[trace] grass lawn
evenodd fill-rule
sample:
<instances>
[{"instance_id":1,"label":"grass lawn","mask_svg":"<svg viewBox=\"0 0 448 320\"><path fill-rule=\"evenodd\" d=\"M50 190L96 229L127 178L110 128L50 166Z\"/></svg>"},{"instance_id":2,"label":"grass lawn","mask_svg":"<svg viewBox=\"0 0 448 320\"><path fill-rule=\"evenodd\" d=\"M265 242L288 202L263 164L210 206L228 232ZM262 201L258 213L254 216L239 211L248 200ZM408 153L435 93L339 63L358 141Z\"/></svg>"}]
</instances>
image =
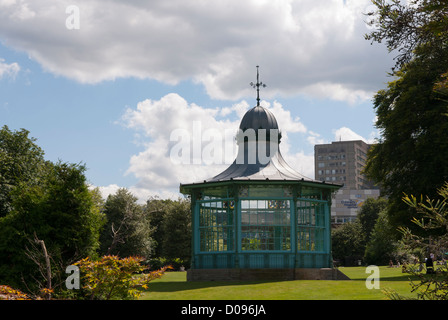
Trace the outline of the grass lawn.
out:
<instances>
[{"instance_id":1,"label":"grass lawn","mask_svg":"<svg viewBox=\"0 0 448 320\"><path fill-rule=\"evenodd\" d=\"M140 299L145 300L382 300L387 299L382 289L390 289L409 297L415 297L416 293L411 293L411 287L409 283L409 274L402 273L400 268L391 268L384 266L380 266L380 289L366 289L366 279L370 274L366 273L366 267L343 267L339 269L352 280L331 281L323 280L268 281L249 281L245 282L227 281L186 282L186 272L168 272L161 278L150 283L148 288Z\"/></svg>"}]
</instances>

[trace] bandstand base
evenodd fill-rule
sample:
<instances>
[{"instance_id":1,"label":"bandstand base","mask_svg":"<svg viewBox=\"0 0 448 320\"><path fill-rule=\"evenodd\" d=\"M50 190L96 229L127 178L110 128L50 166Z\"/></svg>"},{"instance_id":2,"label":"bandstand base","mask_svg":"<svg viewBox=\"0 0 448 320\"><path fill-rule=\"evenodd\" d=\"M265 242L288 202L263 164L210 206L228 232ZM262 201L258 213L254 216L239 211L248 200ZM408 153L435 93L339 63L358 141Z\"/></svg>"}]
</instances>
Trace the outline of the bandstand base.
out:
<instances>
[{"instance_id":1,"label":"bandstand base","mask_svg":"<svg viewBox=\"0 0 448 320\"><path fill-rule=\"evenodd\" d=\"M298 268L294 269L193 269L187 270L187 281L245 281L276 280L282 281L283 280L351 280L347 276L338 269L330 268Z\"/></svg>"}]
</instances>

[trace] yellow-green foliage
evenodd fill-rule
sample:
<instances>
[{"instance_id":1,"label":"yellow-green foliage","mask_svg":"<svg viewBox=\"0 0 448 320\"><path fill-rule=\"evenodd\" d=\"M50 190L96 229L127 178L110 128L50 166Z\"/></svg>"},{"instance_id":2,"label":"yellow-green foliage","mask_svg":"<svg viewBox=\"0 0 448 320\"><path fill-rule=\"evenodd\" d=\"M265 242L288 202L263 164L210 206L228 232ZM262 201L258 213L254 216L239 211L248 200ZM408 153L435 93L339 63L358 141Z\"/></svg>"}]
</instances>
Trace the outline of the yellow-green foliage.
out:
<instances>
[{"instance_id":1,"label":"yellow-green foliage","mask_svg":"<svg viewBox=\"0 0 448 320\"><path fill-rule=\"evenodd\" d=\"M114 299L137 299L141 293L141 288L146 289L148 282L161 277L169 266L164 267L158 270L147 273L142 273L145 271L145 267L141 265L143 258L135 257L120 258L117 256L104 256L98 260L92 260L88 257L75 263L80 269L81 273L81 285L86 298L91 299L109 300Z\"/></svg>"},{"instance_id":2,"label":"yellow-green foliage","mask_svg":"<svg viewBox=\"0 0 448 320\"><path fill-rule=\"evenodd\" d=\"M0 300L30 300L30 299L27 295L20 291L12 288L10 286L4 285L0 285Z\"/></svg>"}]
</instances>

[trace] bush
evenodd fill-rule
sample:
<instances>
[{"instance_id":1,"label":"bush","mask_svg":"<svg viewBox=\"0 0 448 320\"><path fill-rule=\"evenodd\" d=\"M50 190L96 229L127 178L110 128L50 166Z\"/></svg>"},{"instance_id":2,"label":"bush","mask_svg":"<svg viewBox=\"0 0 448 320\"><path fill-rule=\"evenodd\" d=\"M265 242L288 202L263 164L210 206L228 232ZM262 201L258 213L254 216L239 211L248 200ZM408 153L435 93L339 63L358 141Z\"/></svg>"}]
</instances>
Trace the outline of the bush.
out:
<instances>
[{"instance_id":1,"label":"bush","mask_svg":"<svg viewBox=\"0 0 448 320\"><path fill-rule=\"evenodd\" d=\"M5 285L0 285L0 300L30 300L30 298L24 293L18 290L14 289L9 286Z\"/></svg>"},{"instance_id":2,"label":"bush","mask_svg":"<svg viewBox=\"0 0 448 320\"><path fill-rule=\"evenodd\" d=\"M180 270L182 266L186 269L190 267L188 261L186 262L179 258L171 258L173 259L161 257L159 258L154 258L146 261L145 263L147 266L148 270L157 270L162 268L165 266L169 265L174 270Z\"/></svg>"},{"instance_id":3,"label":"bush","mask_svg":"<svg viewBox=\"0 0 448 320\"><path fill-rule=\"evenodd\" d=\"M81 260L74 264L80 267L82 288L85 298L95 300L110 300L119 299L126 300L137 299L141 294L141 289L146 289L148 283L152 280L162 277L165 271L171 267L167 266L155 271L147 273L142 273L146 269L141 263L144 259L137 257L120 258L116 256L104 256L99 260L95 261L88 258Z\"/></svg>"}]
</instances>

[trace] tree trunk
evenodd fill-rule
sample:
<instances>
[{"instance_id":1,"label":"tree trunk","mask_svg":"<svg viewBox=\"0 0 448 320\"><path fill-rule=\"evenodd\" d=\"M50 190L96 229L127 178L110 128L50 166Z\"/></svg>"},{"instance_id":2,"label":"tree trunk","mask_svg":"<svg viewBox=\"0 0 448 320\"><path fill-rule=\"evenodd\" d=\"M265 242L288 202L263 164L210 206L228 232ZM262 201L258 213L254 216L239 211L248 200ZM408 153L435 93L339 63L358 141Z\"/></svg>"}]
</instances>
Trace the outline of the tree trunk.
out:
<instances>
[{"instance_id":1,"label":"tree trunk","mask_svg":"<svg viewBox=\"0 0 448 320\"><path fill-rule=\"evenodd\" d=\"M49 255L48 255L45 244L43 240L36 239L37 242L41 245L44 255L46 264L47 278L47 287L48 291L45 297L48 301L49 299L50 301L51 295L50 291L52 286L51 281L51 267Z\"/></svg>"}]
</instances>

